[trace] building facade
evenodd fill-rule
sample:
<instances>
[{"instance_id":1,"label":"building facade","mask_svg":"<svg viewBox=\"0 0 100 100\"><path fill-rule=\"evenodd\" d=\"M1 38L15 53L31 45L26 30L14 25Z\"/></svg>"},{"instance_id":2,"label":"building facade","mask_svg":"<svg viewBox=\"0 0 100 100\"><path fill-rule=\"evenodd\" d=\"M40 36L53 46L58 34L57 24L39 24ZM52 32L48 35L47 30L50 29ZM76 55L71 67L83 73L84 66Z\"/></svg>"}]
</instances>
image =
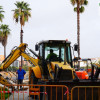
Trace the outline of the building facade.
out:
<instances>
[{"instance_id":1,"label":"building facade","mask_svg":"<svg viewBox=\"0 0 100 100\"><path fill-rule=\"evenodd\" d=\"M4 59L4 55L0 55L0 65Z\"/></svg>"}]
</instances>

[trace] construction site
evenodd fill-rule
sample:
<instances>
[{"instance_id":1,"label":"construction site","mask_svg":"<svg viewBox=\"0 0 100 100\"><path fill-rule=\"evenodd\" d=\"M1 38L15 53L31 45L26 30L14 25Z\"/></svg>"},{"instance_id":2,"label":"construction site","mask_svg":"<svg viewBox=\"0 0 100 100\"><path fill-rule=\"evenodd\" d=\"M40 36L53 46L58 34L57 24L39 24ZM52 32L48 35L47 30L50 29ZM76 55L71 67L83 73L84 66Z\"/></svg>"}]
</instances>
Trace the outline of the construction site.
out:
<instances>
[{"instance_id":1,"label":"construction site","mask_svg":"<svg viewBox=\"0 0 100 100\"><path fill-rule=\"evenodd\" d=\"M0 56L0 100L100 100L100 61L94 63L91 58L86 56L93 53L91 57L94 57L93 54L97 54L100 58L100 56L94 48L90 49L88 44L91 42L91 48L95 44L97 44L97 42L89 40L89 35L84 35L84 37L88 37L88 39L81 37L80 32L82 33L80 30L80 13L83 13L85 8L83 7L88 4L88 0L70 0L72 6L74 6L74 10L77 15L77 39L76 35L71 36L71 34L67 35L72 39L65 38L65 33L68 31L76 33L74 29L74 23L70 23L73 27L64 30L63 28L66 22L64 16L59 23L60 18L59 16L56 23L57 16L55 19L54 15L58 14L59 10L55 10L56 2L60 11L60 4L63 8L65 1L62 2L58 0L54 0L54 4L51 8L52 0L47 2L44 0L43 1L48 4L46 5L47 9L43 10L42 7L46 8L43 2L42 6L39 8L37 7L40 0L38 2L33 0L33 2L29 0L29 3L23 1L16 1L9 2L10 6L12 2L18 7L13 10L13 18L15 22L20 24L20 35L16 33L19 33L18 28L14 28L14 25L9 20L12 18L6 17L9 18L3 22L8 22L9 25L0 24L0 42L4 48L4 52L0 45L0 53L3 55L1 51L3 51L4 56ZM39 17L32 18L38 20L36 23L31 20L32 23L28 26L24 28L25 23L28 22L29 17L32 15L30 11L33 9L33 5L38 10L33 10L34 16L38 11ZM3 12L4 14L3 5L6 11L9 16L8 11L11 7L7 5L3 2L1 2L0 9L0 23L4 17ZM43 13L46 14L45 12L51 11L53 16L54 20L49 18L50 14L46 15L44 19ZM9 38L8 37L11 31L8 27L10 26L12 29L12 33L16 34ZM61 16L68 15L68 13L62 13L63 11L61 8ZM61 23L63 22L63 27L61 28ZM55 29L59 33L55 33ZM29 9L29 4L32 6ZM49 25L52 22L51 28ZM40 22L44 25L38 24ZM49 30L47 27L48 25L50 28ZM64 18L64 24L62 19ZM57 25L60 25L58 29ZM39 21L42 19L43 22ZM34 34L37 30L39 31ZM27 36L25 33L28 32ZM51 33L46 33L50 31ZM80 41L82 39L85 41ZM36 42L33 44L34 40ZM17 39L20 38L20 41ZM25 34L25 38L23 37ZM8 43L8 47L6 47ZM84 47L84 43L86 47ZM87 52L89 48L89 52ZM82 51L82 55L80 51ZM83 49L80 48L84 48L84 51ZM35 5L36 2L36 7ZM92 27L91 30L92 32ZM91 36L92 38L92 33Z\"/></svg>"},{"instance_id":2,"label":"construction site","mask_svg":"<svg viewBox=\"0 0 100 100\"><path fill-rule=\"evenodd\" d=\"M28 99L32 100L87 100L85 99L92 100L99 100L99 84L100 86L99 75L100 71L98 65L92 64L91 59L81 59L74 58L74 60L72 60L71 50L70 46L71 42L63 40L50 40L46 41L42 41L35 45L35 50L40 52L38 56L32 49L29 49L27 44L23 43L13 49L11 52L4 60L1 64L0 71L1 71L0 78L0 83L4 86L1 86L1 99L15 100L19 99L28 100ZM32 67L29 67L29 71L25 74L23 84L19 84L18 85L16 72L8 72L10 71L4 72L5 68L6 70L18 57L23 56L26 60L32 64ZM77 67L78 63L82 61L86 61L87 65L83 68L78 66ZM47 57L48 52L50 52L51 48L57 56L53 55L48 58ZM37 57L37 59L30 56L29 53L30 51L33 55ZM77 50L77 45L74 45L74 50ZM22 86L22 88L19 87Z\"/></svg>"}]
</instances>

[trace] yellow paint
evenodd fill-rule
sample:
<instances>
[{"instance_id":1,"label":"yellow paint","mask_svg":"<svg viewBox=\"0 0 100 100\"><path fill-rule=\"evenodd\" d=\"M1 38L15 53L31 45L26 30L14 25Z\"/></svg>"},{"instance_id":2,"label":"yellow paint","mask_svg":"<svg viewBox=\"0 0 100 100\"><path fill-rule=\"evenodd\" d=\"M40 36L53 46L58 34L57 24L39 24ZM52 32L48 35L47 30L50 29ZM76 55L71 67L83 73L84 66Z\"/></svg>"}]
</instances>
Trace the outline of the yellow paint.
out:
<instances>
[{"instance_id":1,"label":"yellow paint","mask_svg":"<svg viewBox=\"0 0 100 100\"><path fill-rule=\"evenodd\" d=\"M17 47L17 49L11 51L11 55L7 58L5 62L1 64L0 70L3 70L9 67L17 58L21 56L21 53L24 52L27 46L27 44L23 43L18 46L20 47Z\"/></svg>"},{"instance_id":2,"label":"yellow paint","mask_svg":"<svg viewBox=\"0 0 100 100\"><path fill-rule=\"evenodd\" d=\"M73 68L71 68L71 67L66 61L66 65L64 65L64 62L59 63L61 62L51 62L51 65L53 72L55 68L55 64L58 64L59 67L63 67L61 68L64 69L73 70Z\"/></svg>"},{"instance_id":3,"label":"yellow paint","mask_svg":"<svg viewBox=\"0 0 100 100\"><path fill-rule=\"evenodd\" d=\"M55 72L55 64L57 64L60 68L61 66L63 70L71 70L72 72L73 80L75 77L73 71L75 71L75 69L71 68L71 67L66 61L66 65L64 65L64 62L59 63L61 62L51 62L51 67L54 72Z\"/></svg>"},{"instance_id":4,"label":"yellow paint","mask_svg":"<svg viewBox=\"0 0 100 100\"><path fill-rule=\"evenodd\" d=\"M23 52L20 54L29 62L30 62L36 66L38 65L38 59L36 59L28 55L27 53Z\"/></svg>"},{"instance_id":5,"label":"yellow paint","mask_svg":"<svg viewBox=\"0 0 100 100\"><path fill-rule=\"evenodd\" d=\"M36 78L41 78L42 77L40 67L38 66L34 67L32 69L34 73Z\"/></svg>"},{"instance_id":6,"label":"yellow paint","mask_svg":"<svg viewBox=\"0 0 100 100\"><path fill-rule=\"evenodd\" d=\"M54 78L51 72L53 71L51 68L50 64L46 65L48 66L49 74L52 80L53 78L54 80Z\"/></svg>"}]
</instances>

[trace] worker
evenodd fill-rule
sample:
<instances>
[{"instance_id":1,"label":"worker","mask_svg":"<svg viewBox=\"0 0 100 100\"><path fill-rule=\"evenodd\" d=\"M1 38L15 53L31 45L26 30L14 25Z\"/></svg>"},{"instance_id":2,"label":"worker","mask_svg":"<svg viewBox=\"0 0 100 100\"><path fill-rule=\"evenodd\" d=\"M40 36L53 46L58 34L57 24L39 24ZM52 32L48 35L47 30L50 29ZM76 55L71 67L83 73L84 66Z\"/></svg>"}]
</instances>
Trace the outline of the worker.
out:
<instances>
[{"instance_id":1,"label":"worker","mask_svg":"<svg viewBox=\"0 0 100 100\"><path fill-rule=\"evenodd\" d=\"M18 84L23 84L24 75L26 74L25 70L21 68L23 67L20 66L16 73L17 75L18 73ZM22 89L22 86L20 86L20 89Z\"/></svg>"},{"instance_id":2,"label":"worker","mask_svg":"<svg viewBox=\"0 0 100 100\"><path fill-rule=\"evenodd\" d=\"M57 61L57 56L54 52L53 54L53 49L50 49L50 55L49 53L46 59L46 60L53 61Z\"/></svg>"}]
</instances>

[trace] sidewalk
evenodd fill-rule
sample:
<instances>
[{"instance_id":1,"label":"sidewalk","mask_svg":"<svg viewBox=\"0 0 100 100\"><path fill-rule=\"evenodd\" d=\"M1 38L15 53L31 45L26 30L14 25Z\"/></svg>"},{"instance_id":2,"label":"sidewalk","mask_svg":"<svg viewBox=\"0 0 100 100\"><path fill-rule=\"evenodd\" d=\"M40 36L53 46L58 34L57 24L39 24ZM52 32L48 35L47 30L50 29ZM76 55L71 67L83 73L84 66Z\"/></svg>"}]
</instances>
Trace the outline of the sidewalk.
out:
<instances>
[{"instance_id":1,"label":"sidewalk","mask_svg":"<svg viewBox=\"0 0 100 100\"><path fill-rule=\"evenodd\" d=\"M12 94L9 98L9 100L33 100L31 99L33 98L29 97L29 89L28 89L24 91L21 91L17 92L19 91L14 91L14 93L12 93ZM13 98L14 98L15 99L13 99ZM8 100L8 99L7 98L7 100Z\"/></svg>"}]
</instances>

